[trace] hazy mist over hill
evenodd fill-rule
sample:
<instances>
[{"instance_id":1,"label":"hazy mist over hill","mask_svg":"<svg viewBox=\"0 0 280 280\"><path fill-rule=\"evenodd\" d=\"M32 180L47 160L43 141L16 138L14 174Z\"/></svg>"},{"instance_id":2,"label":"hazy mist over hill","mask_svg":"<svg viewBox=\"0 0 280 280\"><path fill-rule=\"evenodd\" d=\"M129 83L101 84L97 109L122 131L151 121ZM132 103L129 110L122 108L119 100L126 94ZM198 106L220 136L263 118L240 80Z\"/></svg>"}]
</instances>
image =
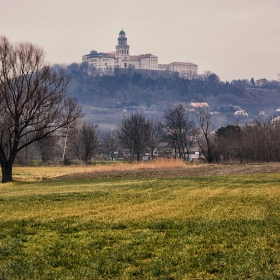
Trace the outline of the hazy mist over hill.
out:
<instances>
[{"instance_id":1,"label":"hazy mist over hill","mask_svg":"<svg viewBox=\"0 0 280 280\"><path fill-rule=\"evenodd\" d=\"M169 77L150 77L147 71L147 75L141 74L134 70L128 70L116 75L104 76L94 75L86 69L84 64L71 64L65 68L67 73L72 79L69 91L70 95L78 100L83 106L85 117L93 122L106 127L113 127L126 115L137 112L142 113L152 118L161 118L164 110L172 107L177 103L183 103L191 112L194 108L191 105L192 101L207 102L211 108L212 113L212 117L217 127L224 126L230 123L242 123L249 122L256 119L268 119L277 116L279 112L277 110L280 106L280 86L278 82L268 82L260 87L252 84L247 80L234 80L230 82L222 82L217 75L213 73L209 73L202 75L197 79L191 80L180 78L174 74Z\"/></svg>"}]
</instances>

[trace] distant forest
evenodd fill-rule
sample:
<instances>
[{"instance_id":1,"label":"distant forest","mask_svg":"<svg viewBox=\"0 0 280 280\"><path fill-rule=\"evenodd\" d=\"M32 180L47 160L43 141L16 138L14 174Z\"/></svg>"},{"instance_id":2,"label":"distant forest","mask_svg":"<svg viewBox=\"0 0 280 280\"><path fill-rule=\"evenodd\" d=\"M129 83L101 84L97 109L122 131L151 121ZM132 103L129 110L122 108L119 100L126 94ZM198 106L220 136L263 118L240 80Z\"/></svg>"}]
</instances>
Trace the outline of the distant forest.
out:
<instances>
[{"instance_id":1,"label":"distant forest","mask_svg":"<svg viewBox=\"0 0 280 280\"><path fill-rule=\"evenodd\" d=\"M85 112L97 120L101 121L100 115L104 114L117 116L118 112L132 111L136 109L139 113L139 108L153 109L160 113L166 108L174 106L172 104L181 103L188 104L192 101L197 101L210 102L211 110L219 113L224 114L228 117L233 115L235 106L247 111L251 118L257 118L260 111L265 111L266 116L273 116L277 108L280 108L280 86L278 82L269 82L262 86L255 86L253 77L251 80L237 80L222 82L215 73L207 72L195 79L190 80L181 78L177 75L163 76L151 76L147 70L144 74L132 69L125 71L117 72L113 75L98 75L95 69L90 67L84 63L79 64L74 63L67 66L59 65L53 66L59 68L64 68L71 79L71 84L69 90L70 96L76 98L81 104L85 106ZM103 115L103 120L109 123L113 123L121 117L119 113L119 117L106 119Z\"/></svg>"}]
</instances>

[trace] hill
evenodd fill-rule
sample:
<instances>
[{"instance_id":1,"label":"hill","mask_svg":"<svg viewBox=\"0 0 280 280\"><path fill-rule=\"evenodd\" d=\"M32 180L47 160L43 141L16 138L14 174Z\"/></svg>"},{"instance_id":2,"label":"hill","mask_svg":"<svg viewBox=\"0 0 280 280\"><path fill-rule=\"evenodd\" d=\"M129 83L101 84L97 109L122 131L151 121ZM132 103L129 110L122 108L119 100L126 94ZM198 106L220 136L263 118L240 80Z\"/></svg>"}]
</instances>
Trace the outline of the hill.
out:
<instances>
[{"instance_id":1,"label":"hill","mask_svg":"<svg viewBox=\"0 0 280 280\"><path fill-rule=\"evenodd\" d=\"M174 103L184 103L188 108L192 100L201 101L207 101L210 105L218 126L222 126L229 123L240 122L238 123L247 122L261 116L267 118L275 116L277 108L280 108L279 83L271 83L261 86L253 86L246 81L242 80L235 80L231 82L224 82L220 81L217 75L213 73L206 75L202 75L197 79L190 80L181 78L173 73L162 72L156 75L154 71L142 71L130 69L126 71L116 71L114 75L102 76L98 75L85 64L71 64L65 68L67 73L72 79L71 85L69 91L70 95L78 100L83 106L87 118L100 125L114 125L118 123L124 115L134 112L140 112L156 117L161 117L164 109L172 107ZM243 114L233 114L237 111L245 112L249 115Z\"/></svg>"}]
</instances>

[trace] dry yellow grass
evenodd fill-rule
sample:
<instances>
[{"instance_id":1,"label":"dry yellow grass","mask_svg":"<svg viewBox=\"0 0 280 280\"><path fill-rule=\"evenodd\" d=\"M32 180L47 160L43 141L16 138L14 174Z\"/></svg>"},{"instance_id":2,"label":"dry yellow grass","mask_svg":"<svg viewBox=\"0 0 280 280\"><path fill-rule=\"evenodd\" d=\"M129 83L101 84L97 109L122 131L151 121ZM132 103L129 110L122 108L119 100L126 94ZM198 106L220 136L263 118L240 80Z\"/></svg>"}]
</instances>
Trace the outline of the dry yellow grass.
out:
<instances>
[{"instance_id":1,"label":"dry yellow grass","mask_svg":"<svg viewBox=\"0 0 280 280\"><path fill-rule=\"evenodd\" d=\"M76 173L83 172L81 173L90 172L88 173L95 172L101 172L122 171L134 171L138 170L157 169L172 169L179 168L181 169L186 168L191 166L193 165L187 165L184 161L176 159L167 159L161 158L156 160L148 162L135 162L131 164L123 163L119 162L115 164L105 165L99 165L83 167L75 168L72 173Z\"/></svg>"},{"instance_id":2,"label":"dry yellow grass","mask_svg":"<svg viewBox=\"0 0 280 280\"><path fill-rule=\"evenodd\" d=\"M32 181L39 181L47 179L62 177L67 177L81 174L86 175L99 173L118 172L126 172L146 170L161 170L184 169L192 167L194 165L187 165L184 161L180 160L172 159L157 159L158 160L148 162L124 163L120 162L104 165L105 164L89 165L83 165L75 166L77 165L65 166L57 166L29 167L14 167L13 177L15 180Z\"/></svg>"},{"instance_id":3,"label":"dry yellow grass","mask_svg":"<svg viewBox=\"0 0 280 280\"><path fill-rule=\"evenodd\" d=\"M141 178L175 177L196 176L209 176L237 174L275 173L276 172L280 172L280 163L266 163L244 164L228 164L230 165L217 164L187 163L181 160L169 159L159 159L149 162L143 162L129 163L119 162L108 164L87 165L55 166L29 167L14 167L13 177L15 181L33 182L54 179L75 179L98 178L104 177L108 178L112 177Z\"/></svg>"}]
</instances>

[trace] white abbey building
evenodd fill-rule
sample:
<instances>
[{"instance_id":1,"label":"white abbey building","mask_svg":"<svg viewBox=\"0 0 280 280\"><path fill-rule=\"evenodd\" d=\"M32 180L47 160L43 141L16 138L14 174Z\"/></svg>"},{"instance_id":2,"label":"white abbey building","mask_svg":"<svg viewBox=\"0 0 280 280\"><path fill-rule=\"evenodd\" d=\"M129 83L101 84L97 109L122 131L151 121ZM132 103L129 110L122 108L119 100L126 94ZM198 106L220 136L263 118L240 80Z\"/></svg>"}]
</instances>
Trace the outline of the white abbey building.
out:
<instances>
[{"instance_id":1,"label":"white abbey building","mask_svg":"<svg viewBox=\"0 0 280 280\"><path fill-rule=\"evenodd\" d=\"M93 66L101 72L99 73L113 73L114 68L128 68L135 69L156 70L178 72L180 77L189 78L193 78L197 76L198 72L198 65L192 63L186 62L173 62L169 64L158 64L158 57L149 53L149 54L134 55L130 55L129 49L129 45L127 43L126 33L122 30L119 33L118 42L115 52L99 53L96 51L92 51L88 54L82 57L83 62L86 62Z\"/></svg>"}]
</instances>

